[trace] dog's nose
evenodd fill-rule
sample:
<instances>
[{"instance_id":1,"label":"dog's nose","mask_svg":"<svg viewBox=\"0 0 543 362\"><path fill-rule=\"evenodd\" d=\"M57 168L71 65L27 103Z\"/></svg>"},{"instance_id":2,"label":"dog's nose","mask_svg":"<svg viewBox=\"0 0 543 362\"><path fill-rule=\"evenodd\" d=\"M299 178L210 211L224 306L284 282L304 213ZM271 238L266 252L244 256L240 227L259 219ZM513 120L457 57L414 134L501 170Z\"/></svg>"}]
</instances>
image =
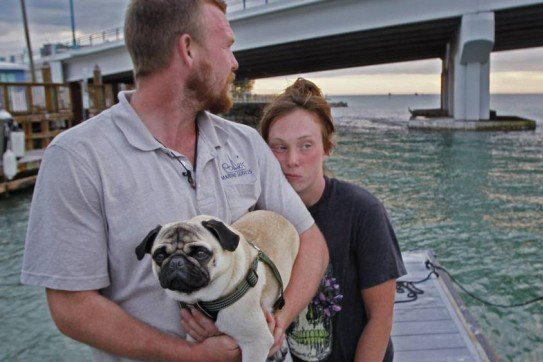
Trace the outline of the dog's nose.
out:
<instances>
[{"instance_id":1,"label":"dog's nose","mask_svg":"<svg viewBox=\"0 0 543 362\"><path fill-rule=\"evenodd\" d=\"M177 279L186 279L187 271L187 262L185 258L178 255L174 255L168 260L166 265L164 265L159 275L159 279L160 283L163 288L171 288L173 281Z\"/></svg>"},{"instance_id":2,"label":"dog's nose","mask_svg":"<svg viewBox=\"0 0 543 362\"><path fill-rule=\"evenodd\" d=\"M176 256L172 257L168 265L168 268L172 270L176 270L181 269L185 266L186 262L186 259L183 257L179 256Z\"/></svg>"}]
</instances>

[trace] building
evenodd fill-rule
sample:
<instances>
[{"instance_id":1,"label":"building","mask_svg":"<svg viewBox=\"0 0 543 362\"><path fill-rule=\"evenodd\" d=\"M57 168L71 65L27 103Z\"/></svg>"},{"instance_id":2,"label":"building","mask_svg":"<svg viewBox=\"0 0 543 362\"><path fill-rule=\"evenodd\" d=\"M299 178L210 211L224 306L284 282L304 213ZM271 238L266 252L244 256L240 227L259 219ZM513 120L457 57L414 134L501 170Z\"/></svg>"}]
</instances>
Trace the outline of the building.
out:
<instances>
[{"instance_id":1,"label":"building","mask_svg":"<svg viewBox=\"0 0 543 362\"><path fill-rule=\"evenodd\" d=\"M0 62L0 83L5 82L25 82L26 78L27 66L21 64L5 62Z\"/></svg>"}]
</instances>

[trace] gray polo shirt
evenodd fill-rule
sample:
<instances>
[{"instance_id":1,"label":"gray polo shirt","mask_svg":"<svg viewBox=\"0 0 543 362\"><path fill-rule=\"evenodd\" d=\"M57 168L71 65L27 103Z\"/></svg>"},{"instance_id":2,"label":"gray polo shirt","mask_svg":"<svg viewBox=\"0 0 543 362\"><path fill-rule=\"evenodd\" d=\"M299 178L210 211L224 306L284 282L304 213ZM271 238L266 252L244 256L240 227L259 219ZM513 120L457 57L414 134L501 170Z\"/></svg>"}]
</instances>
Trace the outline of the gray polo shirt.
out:
<instances>
[{"instance_id":1,"label":"gray polo shirt","mask_svg":"<svg viewBox=\"0 0 543 362\"><path fill-rule=\"evenodd\" d=\"M203 111L197 117L199 131L196 173L186 157L161 145L151 134L129 103L130 92L120 92L118 104L56 137L44 154L32 200L21 279L22 283L63 290L96 290L119 305L131 315L166 332L182 336L178 307L162 290L152 272L149 256L138 263L134 249L155 225L191 218L200 214L214 215L229 224L254 208L276 211L290 220L301 234L313 224L313 220L304 205L285 179L278 163L258 133L252 128L230 122ZM121 360L94 349L94 360L117 361ZM192 188L187 181L185 167L193 173L197 189Z\"/></svg>"}]
</instances>

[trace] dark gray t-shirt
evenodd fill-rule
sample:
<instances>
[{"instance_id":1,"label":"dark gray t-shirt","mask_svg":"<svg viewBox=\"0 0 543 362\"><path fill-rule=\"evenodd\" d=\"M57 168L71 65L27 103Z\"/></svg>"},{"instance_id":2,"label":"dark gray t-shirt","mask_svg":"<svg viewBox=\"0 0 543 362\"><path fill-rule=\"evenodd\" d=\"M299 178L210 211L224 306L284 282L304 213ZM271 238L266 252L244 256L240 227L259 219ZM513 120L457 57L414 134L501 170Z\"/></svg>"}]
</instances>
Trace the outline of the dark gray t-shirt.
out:
<instances>
[{"instance_id":1,"label":"dark gray t-shirt","mask_svg":"<svg viewBox=\"0 0 543 362\"><path fill-rule=\"evenodd\" d=\"M320 353L322 359L316 358L308 358L306 360L334 362L353 362L358 341L367 321L361 291L406 274L396 236L381 202L367 191L355 185L340 180L325 178L326 185L322 197L316 204L308 209L325 237L329 248L331 267L330 272L339 285L343 298L341 305L342 309L328 321L324 317L324 330L313 332L302 331L299 335L304 337L300 341L308 341L312 346L306 350L311 354ZM393 354L392 343L390 342L384 361L392 361ZM293 352L294 361L303 361L295 356Z\"/></svg>"}]
</instances>

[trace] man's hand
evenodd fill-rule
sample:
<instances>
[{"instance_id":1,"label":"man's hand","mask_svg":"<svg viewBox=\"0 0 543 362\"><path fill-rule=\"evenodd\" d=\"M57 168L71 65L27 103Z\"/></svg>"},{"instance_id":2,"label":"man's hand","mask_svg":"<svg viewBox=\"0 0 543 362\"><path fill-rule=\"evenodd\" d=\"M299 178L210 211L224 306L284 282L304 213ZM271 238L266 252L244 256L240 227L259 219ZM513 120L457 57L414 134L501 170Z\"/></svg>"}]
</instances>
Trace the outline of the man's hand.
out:
<instances>
[{"instance_id":1,"label":"man's hand","mask_svg":"<svg viewBox=\"0 0 543 362\"><path fill-rule=\"evenodd\" d=\"M241 351L235 340L228 336L223 335L206 338L202 343L195 345L195 347L201 354L201 360L211 362L236 362L241 361Z\"/></svg>"},{"instance_id":2,"label":"man's hand","mask_svg":"<svg viewBox=\"0 0 543 362\"><path fill-rule=\"evenodd\" d=\"M212 320L211 320L199 311L194 308L181 308L181 324L183 328L192 338L198 342L204 342L207 338L220 335L221 333L217 328Z\"/></svg>"},{"instance_id":3,"label":"man's hand","mask_svg":"<svg viewBox=\"0 0 543 362\"><path fill-rule=\"evenodd\" d=\"M233 347L239 352L239 348L231 337L226 340L217 340L216 336L227 337L222 335L215 325L213 321L209 319L199 311L193 308L181 308L181 323L183 328L190 336L203 345L210 343L222 343L219 350L229 349L235 352ZM283 343L285 338L285 333L286 326L280 316L275 316L263 309L267 324L274 338L274 343L270 350L269 356L273 355L279 350ZM233 346L228 343L232 342Z\"/></svg>"}]
</instances>

